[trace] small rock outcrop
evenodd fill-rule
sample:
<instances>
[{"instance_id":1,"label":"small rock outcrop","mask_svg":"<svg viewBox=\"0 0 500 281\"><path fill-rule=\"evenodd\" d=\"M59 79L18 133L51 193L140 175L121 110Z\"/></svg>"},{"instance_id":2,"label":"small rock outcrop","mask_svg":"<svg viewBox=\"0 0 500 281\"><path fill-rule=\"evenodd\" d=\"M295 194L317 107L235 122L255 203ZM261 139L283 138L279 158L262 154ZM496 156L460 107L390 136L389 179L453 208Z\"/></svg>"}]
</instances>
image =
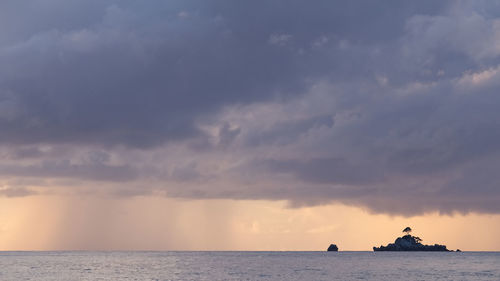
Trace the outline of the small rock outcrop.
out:
<instances>
[{"instance_id":1,"label":"small rock outcrop","mask_svg":"<svg viewBox=\"0 0 500 281\"><path fill-rule=\"evenodd\" d=\"M402 231L408 234L403 236L396 239L394 243L391 243L386 246L374 247L373 248L374 251L449 251L445 245L433 244L435 245L425 245L420 243L422 240L418 237L410 235L409 232L411 232L411 228L407 227Z\"/></svg>"},{"instance_id":2,"label":"small rock outcrop","mask_svg":"<svg viewBox=\"0 0 500 281\"><path fill-rule=\"evenodd\" d=\"M327 251L338 251L338 247L334 244L332 244L328 247Z\"/></svg>"}]
</instances>

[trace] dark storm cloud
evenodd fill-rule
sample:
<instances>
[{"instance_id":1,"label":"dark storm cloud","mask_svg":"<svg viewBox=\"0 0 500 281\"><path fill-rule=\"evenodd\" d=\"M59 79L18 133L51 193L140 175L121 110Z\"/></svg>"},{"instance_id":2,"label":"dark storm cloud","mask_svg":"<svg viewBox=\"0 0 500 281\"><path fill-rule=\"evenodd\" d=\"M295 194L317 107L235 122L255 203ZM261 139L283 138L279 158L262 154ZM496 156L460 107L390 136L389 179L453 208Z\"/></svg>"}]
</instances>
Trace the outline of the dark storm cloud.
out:
<instances>
[{"instance_id":1,"label":"dark storm cloud","mask_svg":"<svg viewBox=\"0 0 500 281\"><path fill-rule=\"evenodd\" d=\"M334 123L334 118L330 115L324 115L320 116L315 116L299 120L278 122L268 129L261 132L255 132L254 134L247 138L247 145L259 145L277 143L285 144L294 141L297 137L311 129L323 126L332 127Z\"/></svg>"},{"instance_id":2,"label":"dark storm cloud","mask_svg":"<svg viewBox=\"0 0 500 281\"><path fill-rule=\"evenodd\" d=\"M244 2L216 1L51 1L3 1L0 5L0 143L0 175L7 177L38 177L117 182L117 196L160 193L180 197L290 200L292 207L337 202L366 207L376 212L412 214L434 211L449 213L456 211L500 212L500 191L496 169L500 155L500 82L500 5L489 1L420 1L411 3L400 1L248 1Z\"/></svg>"},{"instance_id":3,"label":"dark storm cloud","mask_svg":"<svg viewBox=\"0 0 500 281\"><path fill-rule=\"evenodd\" d=\"M361 44L374 44L397 38L407 16L420 12L434 12L440 4L426 3L413 7L396 1L366 4L360 2L338 3L323 1L310 5L300 1L270 1L246 3L232 3L224 1L152 1L140 4L133 1L51 1L44 3L34 1L22 4L8 0L2 3L3 18L0 60L0 100L6 116L0 119L0 129L4 132L0 137L1 143L60 143L125 144L131 146L145 147L160 144L165 141L195 137L201 134L194 123L198 118L228 104L253 102L272 98L276 93L287 94L299 93L305 88L304 79L333 72L338 79L364 74L346 65L353 63L359 64L365 54L342 59L343 54L325 54L320 51L300 55L301 50L310 48L311 43L321 36L328 35ZM290 42L273 43L272 37L291 38Z\"/></svg>"},{"instance_id":4,"label":"dark storm cloud","mask_svg":"<svg viewBox=\"0 0 500 281\"><path fill-rule=\"evenodd\" d=\"M354 184L360 184L373 183L381 180L382 178L381 171L374 167L363 167L354 165L341 158L314 158L303 161L296 160L280 161L275 161L269 160L264 164L271 172L284 173L291 173L301 180L312 183Z\"/></svg>"}]
</instances>

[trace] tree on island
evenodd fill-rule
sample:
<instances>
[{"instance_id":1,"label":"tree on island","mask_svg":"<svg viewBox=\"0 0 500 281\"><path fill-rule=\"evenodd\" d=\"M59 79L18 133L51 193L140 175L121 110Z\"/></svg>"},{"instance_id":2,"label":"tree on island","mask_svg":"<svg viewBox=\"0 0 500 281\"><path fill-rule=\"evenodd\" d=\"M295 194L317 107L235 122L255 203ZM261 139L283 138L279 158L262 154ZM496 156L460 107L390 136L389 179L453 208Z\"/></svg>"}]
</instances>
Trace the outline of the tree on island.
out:
<instances>
[{"instance_id":1,"label":"tree on island","mask_svg":"<svg viewBox=\"0 0 500 281\"><path fill-rule=\"evenodd\" d=\"M406 227L402 232L407 234L408 236L409 234L412 230L410 227Z\"/></svg>"}]
</instances>

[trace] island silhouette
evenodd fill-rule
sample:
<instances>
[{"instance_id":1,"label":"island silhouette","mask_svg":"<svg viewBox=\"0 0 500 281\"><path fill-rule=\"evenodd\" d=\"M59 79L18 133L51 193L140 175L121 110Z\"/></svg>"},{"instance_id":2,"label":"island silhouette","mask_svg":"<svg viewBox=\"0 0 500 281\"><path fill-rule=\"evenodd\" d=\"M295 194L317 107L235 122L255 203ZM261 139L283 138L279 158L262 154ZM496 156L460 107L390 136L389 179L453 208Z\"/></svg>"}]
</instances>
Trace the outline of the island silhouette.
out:
<instances>
[{"instance_id":1,"label":"island silhouette","mask_svg":"<svg viewBox=\"0 0 500 281\"><path fill-rule=\"evenodd\" d=\"M412 230L410 227L406 227L402 232L407 234L397 238L394 243L391 243L385 246L381 245L380 247L373 247L373 251L443 251L447 252L449 251L445 245L433 244L435 245L425 245L421 243L422 239L416 236L411 235Z\"/></svg>"},{"instance_id":2,"label":"island silhouette","mask_svg":"<svg viewBox=\"0 0 500 281\"><path fill-rule=\"evenodd\" d=\"M336 251L334 252L338 251L338 249L337 245L333 244L332 244L328 247L327 251Z\"/></svg>"}]
</instances>

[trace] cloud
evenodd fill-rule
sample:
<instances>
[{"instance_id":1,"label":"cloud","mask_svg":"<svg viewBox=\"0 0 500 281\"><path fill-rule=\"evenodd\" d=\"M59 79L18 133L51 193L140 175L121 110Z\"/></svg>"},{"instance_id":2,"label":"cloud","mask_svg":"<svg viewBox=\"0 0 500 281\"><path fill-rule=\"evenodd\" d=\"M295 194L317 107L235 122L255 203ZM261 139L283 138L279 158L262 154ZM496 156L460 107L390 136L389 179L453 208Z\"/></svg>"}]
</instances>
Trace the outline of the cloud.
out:
<instances>
[{"instance_id":1,"label":"cloud","mask_svg":"<svg viewBox=\"0 0 500 281\"><path fill-rule=\"evenodd\" d=\"M31 190L24 188L4 188L0 189L0 196L7 197L24 197L33 195L37 194L37 193Z\"/></svg>"},{"instance_id":2,"label":"cloud","mask_svg":"<svg viewBox=\"0 0 500 281\"><path fill-rule=\"evenodd\" d=\"M292 35L288 34L271 34L269 38L268 42L273 45L280 45L282 46L288 44L286 43L292 39Z\"/></svg>"},{"instance_id":3,"label":"cloud","mask_svg":"<svg viewBox=\"0 0 500 281\"><path fill-rule=\"evenodd\" d=\"M321 115L295 120L288 120L275 123L269 128L261 127L260 130L254 129L250 133L251 135L246 138L247 145L259 145L277 143L285 144L294 141L294 139L309 130L323 126L332 127L334 123L334 118L330 115Z\"/></svg>"},{"instance_id":4,"label":"cloud","mask_svg":"<svg viewBox=\"0 0 500 281\"><path fill-rule=\"evenodd\" d=\"M272 172L281 173L289 173L306 182L315 183L348 184L365 184L370 183L372 184L382 180L383 175L379 169L377 172L377 167L370 166L364 167L353 165L344 159L340 158L315 158L304 161L297 160L279 161L268 160L264 165Z\"/></svg>"},{"instance_id":5,"label":"cloud","mask_svg":"<svg viewBox=\"0 0 500 281\"><path fill-rule=\"evenodd\" d=\"M134 1L76 1L28 2L29 9L15 1L3 1L0 9L0 178L70 179L84 186L96 181L104 182L115 196L165 195L173 197L289 200L291 207L337 202L363 207L375 212L410 215L428 212L499 212L500 189L494 168L500 158L499 107L500 28L499 5L486 1L463 3L443 1L421 1L409 4L400 1L358 2L319 1L312 4L299 1L276 1L237 3L218 1L153 1L139 5Z\"/></svg>"},{"instance_id":6,"label":"cloud","mask_svg":"<svg viewBox=\"0 0 500 281\"><path fill-rule=\"evenodd\" d=\"M86 180L109 181L117 182L126 181L130 181L136 178L137 172L128 166L121 165L89 164L72 164L67 161L45 161L38 165L0 165L0 175L9 176L21 177L25 176L29 177L64 178L73 178Z\"/></svg>"}]
</instances>

